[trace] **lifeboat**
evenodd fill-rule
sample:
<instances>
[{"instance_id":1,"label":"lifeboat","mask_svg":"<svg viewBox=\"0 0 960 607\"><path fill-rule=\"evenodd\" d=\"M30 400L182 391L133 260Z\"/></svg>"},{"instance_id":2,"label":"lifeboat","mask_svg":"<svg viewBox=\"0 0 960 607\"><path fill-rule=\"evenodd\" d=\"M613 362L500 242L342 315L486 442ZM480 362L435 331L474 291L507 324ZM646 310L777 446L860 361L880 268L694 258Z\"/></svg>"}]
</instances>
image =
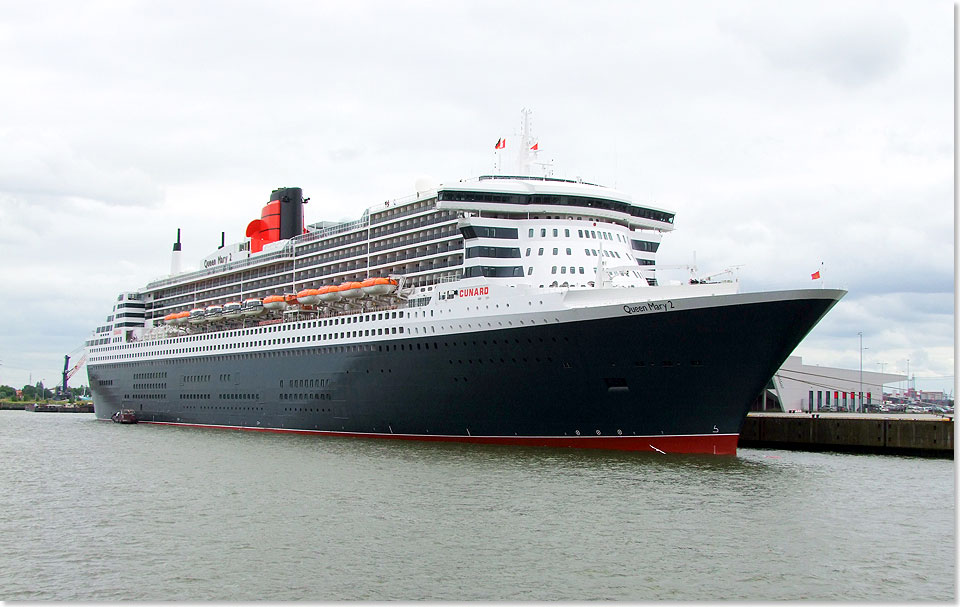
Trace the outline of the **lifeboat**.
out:
<instances>
[{"instance_id":1,"label":"lifeboat","mask_svg":"<svg viewBox=\"0 0 960 607\"><path fill-rule=\"evenodd\" d=\"M283 297L285 302L288 307L298 305L298 300L296 295L292 294L285 294Z\"/></svg>"},{"instance_id":2,"label":"lifeboat","mask_svg":"<svg viewBox=\"0 0 960 607\"><path fill-rule=\"evenodd\" d=\"M363 293L361 283L357 282L347 282L342 284L338 287L338 291L341 297L350 299L362 297Z\"/></svg>"},{"instance_id":3,"label":"lifeboat","mask_svg":"<svg viewBox=\"0 0 960 607\"><path fill-rule=\"evenodd\" d=\"M199 324L205 322L205 310L202 308L197 308L189 311L189 322L193 324Z\"/></svg>"},{"instance_id":4,"label":"lifeboat","mask_svg":"<svg viewBox=\"0 0 960 607\"><path fill-rule=\"evenodd\" d=\"M242 307L240 302L229 302L224 304L222 313L223 317L228 318L233 318L241 316Z\"/></svg>"},{"instance_id":5,"label":"lifeboat","mask_svg":"<svg viewBox=\"0 0 960 607\"><path fill-rule=\"evenodd\" d=\"M296 297L298 301L306 305L315 305L320 302L319 289L306 289L297 293Z\"/></svg>"},{"instance_id":6,"label":"lifeboat","mask_svg":"<svg viewBox=\"0 0 960 607\"><path fill-rule=\"evenodd\" d=\"M208 321L213 321L220 320L223 315L223 307L219 305L208 306L205 310L205 319Z\"/></svg>"},{"instance_id":7,"label":"lifeboat","mask_svg":"<svg viewBox=\"0 0 960 607\"><path fill-rule=\"evenodd\" d=\"M178 313L172 313L164 316L163 319L164 323L172 325L177 323L175 322L178 317Z\"/></svg>"},{"instance_id":8,"label":"lifeboat","mask_svg":"<svg viewBox=\"0 0 960 607\"><path fill-rule=\"evenodd\" d=\"M397 281L393 279L383 278L368 278L361 283L362 288L364 295L386 295L395 291L398 285Z\"/></svg>"},{"instance_id":9,"label":"lifeboat","mask_svg":"<svg viewBox=\"0 0 960 607\"><path fill-rule=\"evenodd\" d=\"M263 307L268 310L281 310L285 309L287 305L285 301L283 296L277 295L273 295L263 298Z\"/></svg>"},{"instance_id":10,"label":"lifeboat","mask_svg":"<svg viewBox=\"0 0 960 607\"><path fill-rule=\"evenodd\" d=\"M258 299L248 299L243 302L241 312L243 316L253 316L261 314L264 310L263 303Z\"/></svg>"},{"instance_id":11,"label":"lifeboat","mask_svg":"<svg viewBox=\"0 0 960 607\"><path fill-rule=\"evenodd\" d=\"M182 325L187 323L191 315L189 311L183 311L175 315L174 324L178 325Z\"/></svg>"},{"instance_id":12,"label":"lifeboat","mask_svg":"<svg viewBox=\"0 0 960 607\"><path fill-rule=\"evenodd\" d=\"M340 300L341 296L336 286L325 286L318 289L318 296L321 301L332 303Z\"/></svg>"}]
</instances>

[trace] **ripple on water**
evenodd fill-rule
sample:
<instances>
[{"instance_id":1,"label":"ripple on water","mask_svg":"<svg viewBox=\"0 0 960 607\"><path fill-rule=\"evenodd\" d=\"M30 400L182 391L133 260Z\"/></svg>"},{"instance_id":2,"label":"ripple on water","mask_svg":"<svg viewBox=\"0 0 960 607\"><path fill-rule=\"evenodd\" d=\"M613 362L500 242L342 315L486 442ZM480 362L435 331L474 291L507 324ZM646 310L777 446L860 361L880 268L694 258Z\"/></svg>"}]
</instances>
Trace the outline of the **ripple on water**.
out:
<instances>
[{"instance_id":1,"label":"ripple on water","mask_svg":"<svg viewBox=\"0 0 960 607\"><path fill-rule=\"evenodd\" d=\"M954 600L953 462L910 458L742 450L739 457L672 456L305 437L95 422L91 416L0 411L0 537L0 598L12 600L334 600L338 599L615 600Z\"/></svg>"}]
</instances>

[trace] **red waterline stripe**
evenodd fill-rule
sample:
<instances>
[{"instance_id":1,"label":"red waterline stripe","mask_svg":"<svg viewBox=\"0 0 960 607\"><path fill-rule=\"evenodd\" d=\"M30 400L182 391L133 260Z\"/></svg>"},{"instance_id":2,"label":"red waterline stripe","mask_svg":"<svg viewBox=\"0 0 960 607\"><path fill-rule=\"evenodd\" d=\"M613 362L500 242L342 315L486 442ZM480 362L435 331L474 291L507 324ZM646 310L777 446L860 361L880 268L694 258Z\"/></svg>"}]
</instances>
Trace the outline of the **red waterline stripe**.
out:
<instances>
[{"instance_id":1,"label":"red waterline stripe","mask_svg":"<svg viewBox=\"0 0 960 607\"><path fill-rule=\"evenodd\" d=\"M343 432L314 430L195 424L172 422L141 421L140 423L216 429L347 437L483 444L595 449L606 450L725 455L736 455L739 434L663 435L639 436L466 436L456 435L423 435Z\"/></svg>"}]
</instances>

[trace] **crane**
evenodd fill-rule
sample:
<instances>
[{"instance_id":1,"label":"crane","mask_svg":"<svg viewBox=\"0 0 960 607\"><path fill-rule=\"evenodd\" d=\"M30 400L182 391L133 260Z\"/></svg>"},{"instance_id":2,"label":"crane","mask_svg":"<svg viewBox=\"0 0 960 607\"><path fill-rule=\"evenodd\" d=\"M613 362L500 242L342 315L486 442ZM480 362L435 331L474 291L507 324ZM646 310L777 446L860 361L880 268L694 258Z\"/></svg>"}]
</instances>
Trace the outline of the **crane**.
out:
<instances>
[{"instance_id":1,"label":"crane","mask_svg":"<svg viewBox=\"0 0 960 607\"><path fill-rule=\"evenodd\" d=\"M68 369L71 356L70 353L64 356L64 368L62 374L62 382L55 388L56 400L66 400L70 398L70 393L68 387L68 381L79 369L86 362L87 356L85 351L77 363L73 367ZM73 354L78 350L74 350Z\"/></svg>"}]
</instances>

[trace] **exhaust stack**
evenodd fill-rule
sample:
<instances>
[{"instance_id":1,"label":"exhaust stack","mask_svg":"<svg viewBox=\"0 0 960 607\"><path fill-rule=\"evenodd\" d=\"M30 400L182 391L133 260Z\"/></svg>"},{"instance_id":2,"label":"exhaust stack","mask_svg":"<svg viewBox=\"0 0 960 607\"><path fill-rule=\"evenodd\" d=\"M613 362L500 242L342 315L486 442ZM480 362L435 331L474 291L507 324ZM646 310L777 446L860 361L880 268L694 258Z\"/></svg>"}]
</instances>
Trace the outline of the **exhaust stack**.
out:
<instances>
[{"instance_id":1,"label":"exhaust stack","mask_svg":"<svg viewBox=\"0 0 960 607\"><path fill-rule=\"evenodd\" d=\"M178 227L177 232L177 239L173 246L171 261L171 268L170 273L172 276L181 272L181 256L182 254L181 249L180 230Z\"/></svg>"},{"instance_id":2,"label":"exhaust stack","mask_svg":"<svg viewBox=\"0 0 960 607\"><path fill-rule=\"evenodd\" d=\"M271 194L270 201L263 207L261 217L250 222L246 230L246 236L251 237L251 254L261 251L264 245L281 240L285 240L304 233L303 206L309 199L303 199L301 188L293 187L289 188L285 187L274 190Z\"/></svg>"}]
</instances>

